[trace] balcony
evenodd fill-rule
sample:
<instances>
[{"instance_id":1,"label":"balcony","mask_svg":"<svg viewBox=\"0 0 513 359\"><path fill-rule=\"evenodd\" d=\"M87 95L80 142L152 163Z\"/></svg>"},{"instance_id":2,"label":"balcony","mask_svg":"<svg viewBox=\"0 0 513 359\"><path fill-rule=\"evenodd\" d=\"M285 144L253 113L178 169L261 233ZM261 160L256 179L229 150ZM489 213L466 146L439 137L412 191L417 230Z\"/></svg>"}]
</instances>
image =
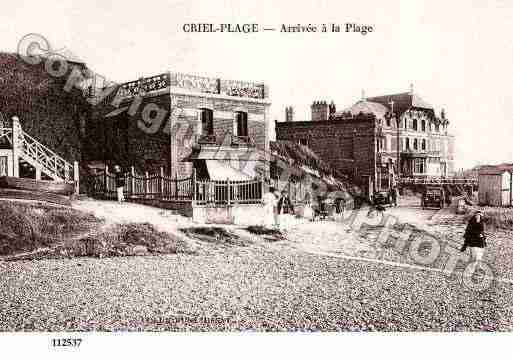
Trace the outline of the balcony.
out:
<instances>
[{"instance_id":1,"label":"balcony","mask_svg":"<svg viewBox=\"0 0 513 359\"><path fill-rule=\"evenodd\" d=\"M238 136L232 135L231 138L231 145L235 147L239 147L244 146L249 147L253 147L256 145L255 144L252 138L248 136Z\"/></svg>"},{"instance_id":2,"label":"balcony","mask_svg":"<svg viewBox=\"0 0 513 359\"><path fill-rule=\"evenodd\" d=\"M216 136L212 134L213 135L201 135L197 136L196 141L197 144L200 145L214 145L217 143L216 140Z\"/></svg>"},{"instance_id":3,"label":"balcony","mask_svg":"<svg viewBox=\"0 0 513 359\"><path fill-rule=\"evenodd\" d=\"M199 148L203 146L225 146L238 148L243 147L256 147L254 140L249 136L238 136L231 134L227 134L227 136L221 139L221 138L215 135L196 135L194 141L195 147Z\"/></svg>"},{"instance_id":4,"label":"balcony","mask_svg":"<svg viewBox=\"0 0 513 359\"><path fill-rule=\"evenodd\" d=\"M402 157L411 158L419 158L436 157L440 157L440 151L436 151L418 150L408 149L404 150L405 149L401 150L401 155Z\"/></svg>"}]
</instances>

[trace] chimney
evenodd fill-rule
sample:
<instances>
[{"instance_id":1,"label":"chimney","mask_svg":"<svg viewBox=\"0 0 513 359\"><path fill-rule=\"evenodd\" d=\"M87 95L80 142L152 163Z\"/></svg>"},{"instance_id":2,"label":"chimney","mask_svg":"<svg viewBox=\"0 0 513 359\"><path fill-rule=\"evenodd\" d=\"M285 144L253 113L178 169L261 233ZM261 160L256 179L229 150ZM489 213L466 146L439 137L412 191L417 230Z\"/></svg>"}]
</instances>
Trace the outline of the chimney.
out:
<instances>
[{"instance_id":1,"label":"chimney","mask_svg":"<svg viewBox=\"0 0 513 359\"><path fill-rule=\"evenodd\" d=\"M292 106L287 106L285 109L285 121L288 122L292 122L293 120L294 114L294 110Z\"/></svg>"},{"instance_id":2,"label":"chimney","mask_svg":"<svg viewBox=\"0 0 513 359\"><path fill-rule=\"evenodd\" d=\"M329 106L329 115L330 117L334 115L336 111L336 106L333 100L332 100Z\"/></svg>"},{"instance_id":3,"label":"chimney","mask_svg":"<svg viewBox=\"0 0 513 359\"><path fill-rule=\"evenodd\" d=\"M312 118L310 119L313 121L325 121L329 119L329 106L327 102L325 101L314 101L311 107Z\"/></svg>"}]
</instances>

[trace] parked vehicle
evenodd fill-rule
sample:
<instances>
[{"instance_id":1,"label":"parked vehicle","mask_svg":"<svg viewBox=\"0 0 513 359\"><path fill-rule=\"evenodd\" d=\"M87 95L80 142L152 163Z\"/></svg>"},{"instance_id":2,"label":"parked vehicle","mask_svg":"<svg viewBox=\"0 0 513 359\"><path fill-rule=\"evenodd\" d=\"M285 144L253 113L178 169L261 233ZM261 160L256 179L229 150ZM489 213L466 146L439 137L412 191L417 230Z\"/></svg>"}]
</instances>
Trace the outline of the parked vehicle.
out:
<instances>
[{"instance_id":1,"label":"parked vehicle","mask_svg":"<svg viewBox=\"0 0 513 359\"><path fill-rule=\"evenodd\" d=\"M374 193L374 196L373 201L374 205L383 205L383 206L392 204L391 203L391 197L389 192L387 191L378 191Z\"/></svg>"},{"instance_id":2,"label":"parked vehicle","mask_svg":"<svg viewBox=\"0 0 513 359\"><path fill-rule=\"evenodd\" d=\"M444 208L445 200L446 197L444 189L441 187L427 186L422 195L421 201L421 205L422 209L429 208L440 208L440 209Z\"/></svg>"}]
</instances>

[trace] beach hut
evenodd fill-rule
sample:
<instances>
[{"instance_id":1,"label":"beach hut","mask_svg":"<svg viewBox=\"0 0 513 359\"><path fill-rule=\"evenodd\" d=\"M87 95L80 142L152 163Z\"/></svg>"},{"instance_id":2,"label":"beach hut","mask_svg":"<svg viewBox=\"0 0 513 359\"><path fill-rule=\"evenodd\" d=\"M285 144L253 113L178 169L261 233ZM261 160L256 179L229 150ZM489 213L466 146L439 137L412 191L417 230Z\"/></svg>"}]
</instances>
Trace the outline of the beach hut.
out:
<instances>
[{"instance_id":1,"label":"beach hut","mask_svg":"<svg viewBox=\"0 0 513 359\"><path fill-rule=\"evenodd\" d=\"M513 190L513 167L493 166L485 167L479 170L478 184L479 186L478 199L480 205L498 206L511 206L513 202L512 200Z\"/></svg>"}]
</instances>

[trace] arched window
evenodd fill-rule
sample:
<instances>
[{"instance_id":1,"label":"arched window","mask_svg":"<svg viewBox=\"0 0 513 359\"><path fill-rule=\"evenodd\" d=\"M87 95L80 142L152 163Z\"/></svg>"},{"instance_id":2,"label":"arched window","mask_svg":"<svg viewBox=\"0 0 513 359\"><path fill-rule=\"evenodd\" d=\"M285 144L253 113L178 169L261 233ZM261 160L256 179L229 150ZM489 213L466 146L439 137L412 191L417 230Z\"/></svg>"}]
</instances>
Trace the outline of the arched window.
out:
<instances>
[{"instance_id":1,"label":"arched window","mask_svg":"<svg viewBox=\"0 0 513 359\"><path fill-rule=\"evenodd\" d=\"M426 121L424 120L422 120L421 124L421 128L422 132L425 132L426 130Z\"/></svg>"},{"instance_id":2,"label":"arched window","mask_svg":"<svg viewBox=\"0 0 513 359\"><path fill-rule=\"evenodd\" d=\"M411 149L410 148L410 141L408 137L406 137L405 142L406 151L407 150Z\"/></svg>"},{"instance_id":3,"label":"arched window","mask_svg":"<svg viewBox=\"0 0 513 359\"><path fill-rule=\"evenodd\" d=\"M414 119L413 122L413 130L417 131L418 129L418 123L417 119Z\"/></svg>"},{"instance_id":4,"label":"arched window","mask_svg":"<svg viewBox=\"0 0 513 359\"><path fill-rule=\"evenodd\" d=\"M248 125L247 120L248 116L246 112L238 111L240 112L236 112L236 136L247 137L248 135Z\"/></svg>"},{"instance_id":5,"label":"arched window","mask_svg":"<svg viewBox=\"0 0 513 359\"><path fill-rule=\"evenodd\" d=\"M426 150L426 139L422 139L422 146L421 146L424 151Z\"/></svg>"},{"instance_id":6,"label":"arched window","mask_svg":"<svg viewBox=\"0 0 513 359\"><path fill-rule=\"evenodd\" d=\"M213 111L210 109L203 108L200 113L202 130L202 135L207 136L213 135L214 134L213 123Z\"/></svg>"},{"instance_id":7,"label":"arched window","mask_svg":"<svg viewBox=\"0 0 513 359\"><path fill-rule=\"evenodd\" d=\"M413 142L413 147L416 151L418 148L418 140L415 138Z\"/></svg>"}]
</instances>

